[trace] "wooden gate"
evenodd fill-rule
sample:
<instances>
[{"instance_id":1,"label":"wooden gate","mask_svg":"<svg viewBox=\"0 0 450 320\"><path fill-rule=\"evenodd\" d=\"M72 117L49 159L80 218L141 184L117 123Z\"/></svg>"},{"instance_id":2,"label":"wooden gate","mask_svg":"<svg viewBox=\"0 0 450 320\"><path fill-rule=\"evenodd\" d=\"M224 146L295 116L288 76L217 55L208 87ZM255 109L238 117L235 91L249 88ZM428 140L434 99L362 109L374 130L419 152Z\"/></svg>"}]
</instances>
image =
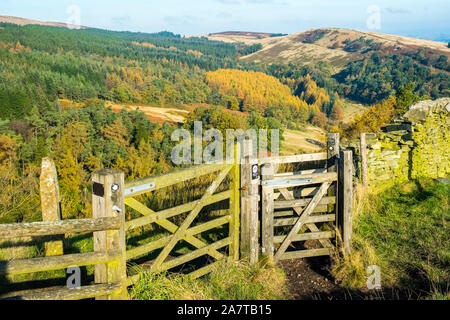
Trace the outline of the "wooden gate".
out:
<instances>
[{"instance_id":1,"label":"wooden gate","mask_svg":"<svg viewBox=\"0 0 450 320\"><path fill-rule=\"evenodd\" d=\"M352 181L351 168L352 151L344 151L339 154L339 139L337 135L330 135L328 143L328 153L323 153L263 159L261 173L261 209L262 231L262 253L276 262L281 260L331 255L336 249L338 229L343 235L345 251L349 252L351 239L351 213ZM295 172L277 173L279 165L305 164L307 162L309 169Z\"/></svg>"},{"instance_id":2,"label":"wooden gate","mask_svg":"<svg viewBox=\"0 0 450 320\"><path fill-rule=\"evenodd\" d=\"M239 207L240 169L238 160L240 149L236 146L235 153L235 162L231 164L207 164L159 176L128 183L125 190L125 205L138 212L144 216L126 222L124 231L129 232L134 229L155 223L171 234L137 247L128 249L126 253L127 261L131 261L143 256L148 256L152 251L157 253L156 258L149 263L151 272L161 272L169 270L206 255L217 262L201 267L190 274L192 278L197 278L209 273L218 262L227 259L233 261L239 260ZM212 175L216 175L212 182L205 190L201 198L197 200L157 212L153 211L143 203L137 200L138 196L185 182L197 178L207 177ZM209 205L227 200L229 201L229 214L206 222L200 222L193 226L202 209ZM228 224L228 237L210 244L201 238L201 234ZM177 244L183 241L196 249L181 255L169 256ZM177 225L168 219L188 213L181 223ZM225 191L217 192L220 186L224 187L224 182L228 176L230 178ZM134 284L140 276L133 276L129 278L128 284ZM228 247L227 251L219 250Z\"/></svg>"}]
</instances>

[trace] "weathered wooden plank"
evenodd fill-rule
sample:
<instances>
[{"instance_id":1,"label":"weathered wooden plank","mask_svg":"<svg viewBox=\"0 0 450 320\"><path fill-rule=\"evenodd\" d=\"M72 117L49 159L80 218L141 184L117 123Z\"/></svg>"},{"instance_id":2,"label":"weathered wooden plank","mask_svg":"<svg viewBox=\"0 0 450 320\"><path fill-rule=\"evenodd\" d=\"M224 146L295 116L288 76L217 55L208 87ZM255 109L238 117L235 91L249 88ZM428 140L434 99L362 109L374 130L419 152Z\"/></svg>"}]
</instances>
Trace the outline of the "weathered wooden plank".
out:
<instances>
[{"instance_id":1,"label":"weathered wooden plank","mask_svg":"<svg viewBox=\"0 0 450 320\"><path fill-rule=\"evenodd\" d=\"M58 301L63 300L78 300L94 298L99 295L109 295L121 290L123 284L118 283L114 284L100 284L82 287L78 289L73 289L63 288L44 290L39 290L25 294L16 296L12 295L5 300L33 300L37 301L42 300Z\"/></svg>"},{"instance_id":2,"label":"weathered wooden plank","mask_svg":"<svg viewBox=\"0 0 450 320\"><path fill-rule=\"evenodd\" d=\"M326 173L328 169L324 168L318 168L320 169L303 170L295 172L278 173L273 176L276 178L280 178L298 175L304 175L317 174Z\"/></svg>"},{"instance_id":3,"label":"weathered wooden plank","mask_svg":"<svg viewBox=\"0 0 450 320\"><path fill-rule=\"evenodd\" d=\"M274 183L272 185L274 189L285 188L297 187L311 185L318 184L326 182L332 182L337 181L337 173L326 173L322 174L301 175L297 176L290 176L282 178L277 178L273 179ZM312 179L312 181L300 182L292 181L292 183L289 183L290 180L300 180L304 179L307 180ZM279 184L276 182L279 181Z\"/></svg>"},{"instance_id":4,"label":"weathered wooden plank","mask_svg":"<svg viewBox=\"0 0 450 320\"><path fill-rule=\"evenodd\" d=\"M127 287L131 286L137 283L140 279L140 274L136 274L136 275L131 276L127 278L127 282L126 283Z\"/></svg>"},{"instance_id":5,"label":"weathered wooden plank","mask_svg":"<svg viewBox=\"0 0 450 320\"><path fill-rule=\"evenodd\" d=\"M244 154L244 158L241 165L241 232L240 236L241 242L241 259L253 265L258 262L259 254L258 222L259 208L259 176L254 180L252 169L258 165L258 159L253 156L253 145L252 140L247 140L243 142Z\"/></svg>"},{"instance_id":6,"label":"weathered wooden plank","mask_svg":"<svg viewBox=\"0 0 450 320\"><path fill-rule=\"evenodd\" d=\"M349 255L352 250L352 227L353 219L352 215L353 207L353 155L352 151L342 151L340 156L339 173L339 211L340 219L339 217L340 224L339 228L342 234L343 244L345 254Z\"/></svg>"},{"instance_id":7,"label":"weathered wooden plank","mask_svg":"<svg viewBox=\"0 0 450 320\"><path fill-rule=\"evenodd\" d=\"M231 171L232 180L230 188L232 192L232 196L230 199L230 214L231 219L229 222L229 234L233 241L229 249L229 259L232 261L239 261L239 249L240 241L239 237L240 225L240 188L241 184L240 179L240 166L241 148L239 143L235 145L235 152L234 165Z\"/></svg>"},{"instance_id":8,"label":"weathered wooden plank","mask_svg":"<svg viewBox=\"0 0 450 320\"><path fill-rule=\"evenodd\" d=\"M273 260L274 250L273 242L274 232L274 188L270 185L262 185L261 192L261 201L262 207L261 211L262 215L262 253L271 261ZM266 164L262 167L261 178L262 182L272 180L274 175L274 170L272 164Z\"/></svg>"},{"instance_id":9,"label":"weathered wooden plank","mask_svg":"<svg viewBox=\"0 0 450 320\"><path fill-rule=\"evenodd\" d=\"M229 237L209 245L203 248L201 248L179 257L163 263L159 268L155 268L152 272L159 272L169 270L175 267L196 259L206 254L212 250L217 250L223 247L230 245L232 243L232 239L233 238Z\"/></svg>"},{"instance_id":10,"label":"weathered wooden plank","mask_svg":"<svg viewBox=\"0 0 450 320\"><path fill-rule=\"evenodd\" d=\"M303 207L297 207L297 211L296 211L293 209L292 209L277 211L274 213L274 217L282 217L293 216L298 215L298 211L302 212L303 211ZM313 211L313 213L327 213L328 211L328 205L318 205Z\"/></svg>"},{"instance_id":11,"label":"weathered wooden plank","mask_svg":"<svg viewBox=\"0 0 450 320\"><path fill-rule=\"evenodd\" d=\"M127 251L127 260L130 260L140 256L146 255L150 252L163 247L169 243L171 236L166 237L162 238L145 245L140 246ZM230 222L230 216L224 216L226 217L221 217L200 225L189 229L186 231L185 238L192 237L196 235L212 229L217 228Z\"/></svg>"},{"instance_id":12,"label":"weathered wooden plank","mask_svg":"<svg viewBox=\"0 0 450 320\"><path fill-rule=\"evenodd\" d=\"M340 149L340 134L338 133L329 133L327 137L327 166L328 172L337 172L337 166Z\"/></svg>"},{"instance_id":13,"label":"weathered wooden plank","mask_svg":"<svg viewBox=\"0 0 450 320\"><path fill-rule=\"evenodd\" d=\"M328 231L322 232L318 231L318 232L305 233L296 235L292 238L292 242L296 242L312 240L327 239L328 239L332 238L336 236L336 233L333 231ZM283 242L286 238L286 236L277 236L275 237L274 238L274 244L278 244Z\"/></svg>"},{"instance_id":14,"label":"weathered wooden plank","mask_svg":"<svg viewBox=\"0 0 450 320\"><path fill-rule=\"evenodd\" d=\"M151 252L158 249L162 248L169 243L171 236L167 236L160 239L156 240L144 245L131 249L127 250L126 256L127 260L128 261L146 255Z\"/></svg>"},{"instance_id":15,"label":"weathered wooden plank","mask_svg":"<svg viewBox=\"0 0 450 320\"><path fill-rule=\"evenodd\" d=\"M272 179L276 181L279 180L287 180L306 179L311 179L314 181L308 184L317 184L325 182L330 182L337 181L337 173L329 172L326 173L305 174L297 175L292 175L284 177L278 178L276 178Z\"/></svg>"},{"instance_id":16,"label":"weathered wooden plank","mask_svg":"<svg viewBox=\"0 0 450 320\"><path fill-rule=\"evenodd\" d=\"M199 269L189 274L189 276L193 279L197 279L209 273L215 269L222 261L217 261L213 263Z\"/></svg>"},{"instance_id":17,"label":"weathered wooden plank","mask_svg":"<svg viewBox=\"0 0 450 320\"><path fill-rule=\"evenodd\" d=\"M225 166L222 164L208 164L194 167L180 170L170 173L152 177L142 179L127 183L125 187L130 188L144 184L151 183L151 182L155 184L155 187L147 190L141 190L138 192L132 192L126 197L133 197L142 194L157 190L173 185L205 175L213 173L222 170Z\"/></svg>"},{"instance_id":18,"label":"weathered wooden plank","mask_svg":"<svg viewBox=\"0 0 450 320\"><path fill-rule=\"evenodd\" d=\"M329 172L338 173L338 166L340 147L340 133L329 133L327 139L327 150L328 156L327 167L327 171ZM338 183L333 183L328 190L328 196L337 196L338 188ZM328 210L329 214L333 212L337 215L337 211L335 207L330 206ZM339 201L339 199L336 200Z\"/></svg>"},{"instance_id":19,"label":"weathered wooden plank","mask_svg":"<svg viewBox=\"0 0 450 320\"><path fill-rule=\"evenodd\" d=\"M302 215L294 226L285 240L280 247L275 255L275 259L279 259L285 252L292 241L292 238L299 233L300 230L303 226L306 218L311 215L313 210L316 206L321 200L327 191L331 184L331 182L325 182L321 187L319 191L304 211Z\"/></svg>"},{"instance_id":20,"label":"weathered wooden plank","mask_svg":"<svg viewBox=\"0 0 450 320\"><path fill-rule=\"evenodd\" d=\"M289 190L285 189L291 194L294 195L294 191L295 191L295 197L293 198L306 197L313 197L318 191L320 187L310 187L304 186L306 187L296 188L295 190ZM279 199L281 197L281 193L279 192L275 192L274 194L275 200Z\"/></svg>"},{"instance_id":21,"label":"weathered wooden plank","mask_svg":"<svg viewBox=\"0 0 450 320\"><path fill-rule=\"evenodd\" d=\"M116 251L98 252L57 256L28 259L13 260L7 261L0 261L0 274L5 275L13 275L55 270L64 269L74 265L79 266L95 265L118 260L120 259L120 253L117 249Z\"/></svg>"},{"instance_id":22,"label":"weathered wooden plank","mask_svg":"<svg viewBox=\"0 0 450 320\"><path fill-rule=\"evenodd\" d=\"M277 157L268 157L260 159L259 162L261 165L264 164L270 164L268 163L277 164L281 164L296 163L312 161L320 161L327 160L327 153L317 153L313 154L305 154L289 156Z\"/></svg>"},{"instance_id":23,"label":"weathered wooden plank","mask_svg":"<svg viewBox=\"0 0 450 320\"><path fill-rule=\"evenodd\" d=\"M133 198L129 198L125 200L126 205L134 209L145 216L129 221L125 222L125 227L126 231L128 231L140 227L166 219L191 211L197 203L196 201L171 208L157 212L151 210L146 206ZM230 198L234 192L232 190L228 190L214 195L207 201L205 206L215 203L223 201Z\"/></svg>"},{"instance_id":24,"label":"weathered wooden plank","mask_svg":"<svg viewBox=\"0 0 450 320\"><path fill-rule=\"evenodd\" d=\"M109 262L105 264L96 265L94 275L96 284L105 283L121 283L123 288L119 292L105 296L97 297L98 300L108 299L109 300L127 300L128 296L125 284L127 276L126 259L126 248L125 221L124 184L124 173L119 171L108 169L104 169L94 173L92 177L93 187L93 218L114 217L119 217L121 221L121 227L117 230L109 230L105 232L94 232L94 251L120 251L120 257L117 261Z\"/></svg>"},{"instance_id":25,"label":"weathered wooden plank","mask_svg":"<svg viewBox=\"0 0 450 320\"><path fill-rule=\"evenodd\" d=\"M42 220L46 222L49 221L62 221L61 212L61 203L57 173L55 163L49 158L43 158L41 166L40 185L41 206L42 212ZM57 256L63 254L63 244L62 240L55 237L52 241L49 241L44 244L45 248L45 256Z\"/></svg>"},{"instance_id":26,"label":"weathered wooden plank","mask_svg":"<svg viewBox=\"0 0 450 320\"><path fill-rule=\"evenodd\" d=\"M299 199L293 200L279 201L275 201L274 204L274 208L277 209L289 208L298 207L305 207L312 201L312 197L311 199ZM320 201L319 205L327 205L336 204L336 197L325 197Z\"/></svg>"},{"instance_id":27,"label":"weathered wooden plank","mask_svg":"<svg viewBox=\"0 0 450 320\"><path fill-rule=\"evenodd\" d=\"M330 215L325 215L311 216L306 219L305 220L305 224L310 224L328 222L332 222L336 221L336 215L334 214L328 214ZM295 225L298 222L299 218L288 218L284 219L275 219L274 223L274 227L278 227Z\"/></svg>"},{"instance_id":28,"label":"weathered wooden plank","mask_svg":"<svg viewBox=\"0 0 450 320\"><path fill-rule=\"evenodd\" d=\"M333 250L329 248L323 248L321 249L302 250L300 251L286 252L278 258L280 259L278 260L284 260L299 259L312 257L323 256L331 255L333 254Z\"/></svg>"},{"instance_id":29,"label":"weathered wooden plank","mask_svg":"<svg viewBox=\"0 0 450 320\"><path fill-rule=\"evenodd\" d=\"M164 248L156 259L152 267L151 271L159 270L162 264L167 257L175 246L177 242L183 239L183 235L198 215L209 199L214 193L229 173L233 166L231 165L224 168L218 176L205 192L203 196L198 202L193 210L189 214L177 230L172 237L170 241Z\"/></svg>"},{"instance_id":30,"label":"weathered wooden plank","mask_svg":"<svg viewBox=\"0 0 450 320\"><path fill-rule=\"evenodd\" d=\"M0 225L0 238L4 239L26 237L33 237L64 234L67 233L86 233L107 230L118 230L120 227L120 218L116 217L107 217L109 218L89 219L79 219L59 221L29 223Z\"/></svg>"},{"instance_id":31,"label":"weathered wooden plank","mask_svg":"<svg viewBox=\"0 0 450 320\"><path fill-rule=\"evenodd\" d=\"M207 222L191 228L186 231L185 235L188 236L194 236L209 230L217 228L226 224L230 222L232 218L231 215L226 215L228 216L221 217Z\"/></svg>"}]
</instances>

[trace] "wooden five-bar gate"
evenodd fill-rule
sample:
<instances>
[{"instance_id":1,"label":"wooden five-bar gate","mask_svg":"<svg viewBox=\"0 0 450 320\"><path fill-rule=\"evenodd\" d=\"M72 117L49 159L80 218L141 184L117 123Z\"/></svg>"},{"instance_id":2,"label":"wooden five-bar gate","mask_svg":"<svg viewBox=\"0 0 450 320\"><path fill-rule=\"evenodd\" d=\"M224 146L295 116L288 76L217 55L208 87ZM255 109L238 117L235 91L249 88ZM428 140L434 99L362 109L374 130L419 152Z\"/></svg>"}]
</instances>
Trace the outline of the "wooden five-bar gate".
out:
<instances>
[{"instance_id":1,"label":"wooden five-bar gate","mask_svg":"<svg viewBox=\"0 0 450 320\"><path fill-rule=\"evenodd\" d=\"M9 294L8 298L25 299L127 299L127 288L139 280L139 274L132 274L128 264L150 257L145 266L149 272L159 273L172 270L202 257L207 257L196 269L189 273L193 278L201 277L212 271L217 264L223 261L246 261L252 264L257 262L261 254L276 262L280 260L329 255L336 251L337 237L342 234L344 252L349 253L351 248L352 151L340 151L338 134L330 134L326 153L259 159L251 157L252 144L245 140L241 159L241 144L236 145L233 163L208 164L127 183L122 172L106 169L93 174L92 195L93 219L58 220L60 206L48 199L58 200L57 188L40 188L43 201L43 215L57 217L51 221L22 224L0 225L0 240L27 237L36 237L93 232L93 253L67 254L52 252L40 258L0 261L0 276L4 276L64 269L74 266L95 265L94 284L75 289L59 288L23 292L19 295ZM152 210L146 201L146 195L177 185L183 187L197 177L210 182L200 197L191 202L156 211ZM150 225L155 225L166 231L159 237L141 245L133 246L126 241L132 232ZM227 203L226 213L209 219L199 219L200 214L209 206L219 203ZM297 163L317 166L303 170L279 173L278 169ZM227 235L221 239L209 242L202 235L220 230L223 234L224 227ZM186 252L173 254L177 245L184 242L190 249ZM135 215L132 219L126 220L127 210ZM310 248L305 243L315 241L317 247ZM52 241L49 247L58 248L57 241Z\"/></svg>"},{"instance_id":2,"label":"wooden five-bar gate","mask_svg":"<svg viewBox=\"0 0 450 320\"><path fill-rule=\"evenodd\" d=\"M336 251L337 235L336 230L341 229L344 240L344 249L349 253L352 233L348 234L348 227L351 226L352 183L351 174L346 181L344 172L352 169L351 151L344 151L339 154L339 135L330 135L328 142L328 152L308 155L301 155L261 160L263 164L261 172L262 251L271 260L275 261L328 255L332 255ZM280 165L308 167L310 169L281 173L275 172ZM309 242L312 248L305 247L305 242ZM338 175L339 168L344 170Z\"/></svg>"}]
</instances>

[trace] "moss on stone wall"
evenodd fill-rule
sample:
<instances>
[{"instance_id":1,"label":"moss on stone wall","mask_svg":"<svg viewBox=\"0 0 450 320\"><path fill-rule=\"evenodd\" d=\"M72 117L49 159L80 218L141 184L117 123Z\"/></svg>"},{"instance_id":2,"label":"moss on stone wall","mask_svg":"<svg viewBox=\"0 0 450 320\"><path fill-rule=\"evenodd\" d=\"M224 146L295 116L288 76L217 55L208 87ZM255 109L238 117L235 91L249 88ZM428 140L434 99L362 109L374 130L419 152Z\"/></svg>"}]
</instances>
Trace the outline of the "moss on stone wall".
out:
<instances>
[{"instance_id":1,"label":"moss on stone wall","mask_svg":"<svg viewBox=\"0 0 450 320\"><path fill-rule=\"evenodd\" d=\"M450 98L445 98L434 101L422 101L412 106L402 119L394 121L379 132L367 136L368 152L369 182L371 188L375 191L381 191L395 184L400 183L412 178L427 177L435 178L440 177L447 177L450 173L450 121L448 117L450 110ZM360 151L359 141L352 141L342 146L354 149L356 157L356 173L359 177Z\"/></svg>"},{"instance_id":2,"label":"moss on stone wall","mask_svg":"<svg viewBox=\"0 0 450 320\"><path fill-rule=\"evenodd\" d=\"M425 120L414 125L412 135L416 144L412 152L412 163L411 178L424 177L430 177L435 178L440 177L444 177L450 173L450 125L448 116L448 112L444 109L435 109L429 113Z\"/></svg>"},{"instance_id":3,"label":"moss on stone wall","mask_svg":"<svg viewBox=\"0 0 450 320\"><path fill-rule=\"evenodd\" d=\"M389 187L396 183L400 183L408 180L409 174L409 166L411 146L411 141L405 138L410 138L410 132L403 130L403 123L396 128L391 125L390 132L382 132L377 134L373 137L368 139L368 157L369 179L370 186L376 190L384 189Z\"/></svg>"}]
</instances>

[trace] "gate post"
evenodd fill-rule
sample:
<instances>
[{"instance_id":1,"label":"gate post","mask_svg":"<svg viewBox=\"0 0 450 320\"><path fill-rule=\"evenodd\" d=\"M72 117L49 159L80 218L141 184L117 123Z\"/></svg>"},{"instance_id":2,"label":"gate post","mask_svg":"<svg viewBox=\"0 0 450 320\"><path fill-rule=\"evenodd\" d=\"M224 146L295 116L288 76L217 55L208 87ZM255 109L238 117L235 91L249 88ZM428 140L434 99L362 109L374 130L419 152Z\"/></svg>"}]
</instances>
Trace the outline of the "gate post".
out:
<instances>
[{"instance_id":1,"label":"gate post","mask_svg":"<svg viewBox=\"0 0 450 320\"><path fill-rule=\"evenodd\" d=\"M340 148L340 133L329 133L327 137L327 172L338 172L338 167ZM339 189L339 183L333 183L330 187L327 193L329 197L336 197L337 202L336 205L328 205L328 213L333 214L331 213L336 213L336 219L338 222L338 213L339 199L338 195Z\"/></svg>"},{"instance_id":2,"label":"gate post","mask_svg":"<svg viewBox=\"0 0 450 320\"><path fill-rule=\"evenodd\" d=\"M93 184L93 198L92 202L94 219L99 218L120 216L121 220L121 228L117 230L102 231L94 233L94 251L98 252L117 251L121 254L119 260L104 264L99 264L95 265L95 284L114 283L122 283L121 289L110 295L96 298L99 300L127 300L127 291L126 282L127 278L126 263L125 213L124 190L125 192L124 173L109 169L103 169L93 174L92 180Z\"/></svg>"},{"instance_id":3,"label":"gate post","mask_svg":"<svg viewBox=\"0 0 450 320\"><path fill-rule=\"evenodd\" d=\"M49 158L43 158L41 166L40 185L40 190L42 214L42 221L62 221L61 212L61 204L57 174L55 163ZM62 236L53 236L51 241L45 242L45 256L58 256L63 255L63 245Z\"/></svg>"},{"instance_id":4,"label":"gate post","mask_svg":"<svg viewBox=\"0 0 450 320\"><path fill-rule=\"evenodd\" d=\"M258 227L259 177L258 159L253 156L253 144L252 140L244 140L242 147L243 153L243 157L241 160L241 215L241 258L251 264L257 264L259 257L259 242Z\"/></svg>"},{"instance_id":5,"label":"gate post","mask_svg":"<svg viewBox=\"0 0 450 320\"><path fill-rule=\"evenodd\" d=\"M273 262L274 256L274 187L267 185L262 185L262 197L261 201L262 205L262 251L264 255L268 258L270 262ZM261 172L262 180L263 182L271 180L274 178L274 169L272 164L266 164L262 167Z\"/></svg>"},{"instance_id":6,"label":"gate post","mask_svg":"<svg viewBox=\"0 0 450 320\"><path fill-rule=\"evenodd\" d=\"M351 254L352 248L352 225L353 219L352 215L353 195L353 153L350 149L345 151L341 151L339 160L338 187L339 192L338 209L339 214L338 216L339 228L342 238L344 254L347 255Z\"/></svg>"},{"instance_id":7,"label":"gate post","mask_svg":"<svg viewBox=\"0 0 450 320\"><path fill-rule=\"evenodd\" d=\"M241 147L240 143L236 143L234 147L234 165L232 171L232 178L231 185L232 195L230 199L230 204L231 218L229 226L230 230L230 236L232 239L232 244L230 245L229 256L230 261L239 261L239 245L240 217L240 167L241 151Z\"/></svg>"},{"instance_id":8,"label":"gate post","mask_svg":"<svg viewBox=\"0 0 450 320\"><path fill-rule=\"evenodd\" d=\"M340 137L339 133L329 133L327 137L327 149L328 159L327 166L328 172L337 172L337 160L339 156L340 148Z\"/></svg>"}]
</instances>

